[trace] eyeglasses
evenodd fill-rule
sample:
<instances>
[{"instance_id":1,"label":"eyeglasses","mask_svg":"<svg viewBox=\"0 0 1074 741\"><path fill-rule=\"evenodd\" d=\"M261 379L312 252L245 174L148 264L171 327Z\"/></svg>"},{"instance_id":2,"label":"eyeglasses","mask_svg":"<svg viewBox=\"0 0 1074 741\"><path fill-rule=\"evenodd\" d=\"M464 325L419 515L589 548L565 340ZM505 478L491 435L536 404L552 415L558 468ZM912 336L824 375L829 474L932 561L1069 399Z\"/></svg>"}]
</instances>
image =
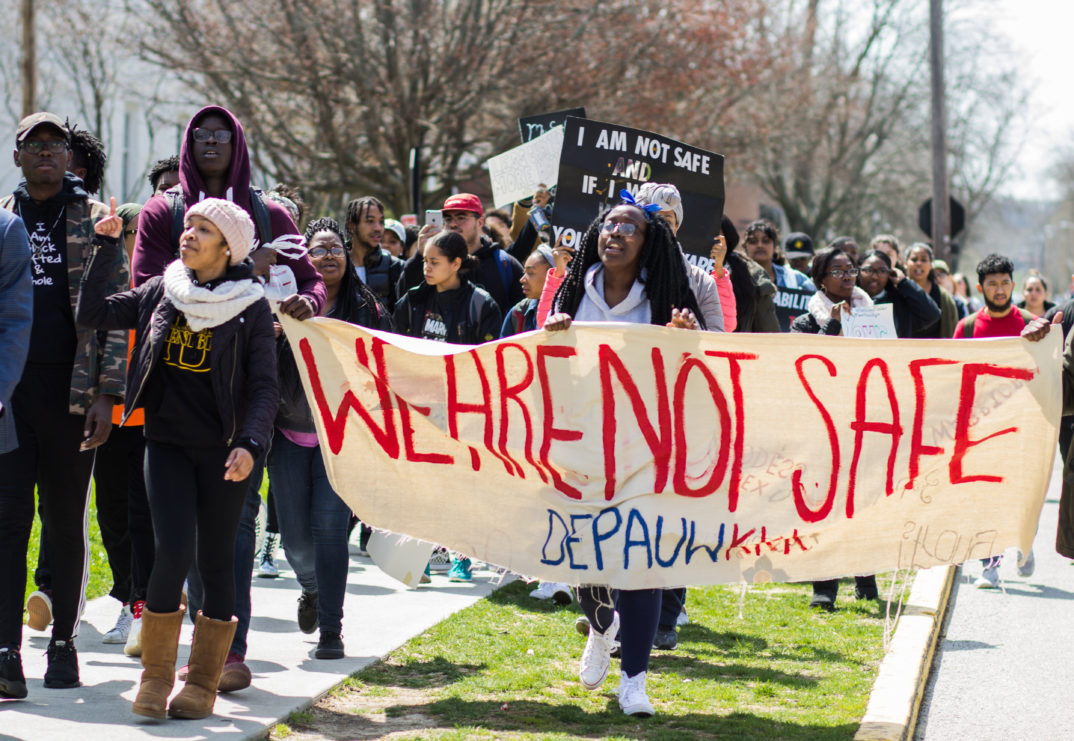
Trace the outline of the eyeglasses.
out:
<instances>
[{"instance_id":1,"label":"eyeglasses","mask_svg":"<svg viewBox=\"0 0 1074 741\"><path fill-rule=\"evenodd\" d=\"M885 275L891 272L889 269L881 267L882 268L863 268L859 269L859 273L865 275Z\"/></svg>"},{"instance_id":2,"label":"eyeglasses","mask_svg":"<svg viewBox=\"0 0 1074 741\"><path fill-rule=\"evenodd\" d=\"M845 277L855 277L859 274L859 270L856 267L844 270L832 270L826 274L837 279L841 279Z\"/></svg>"},{"instance_id":3,"label":"eyeglasses","mask_svg":"<svg viewBox=\"0 0 1074 741\"><path fill-rule=\"evenodd\" d=\"M457 212L450 212L442 214L445 224L464 223L472 218L476 218L476 213L465 211L459 211Z\"/></svg>"},{"instance_id":4,"label":"eyeglasses","mask_svg":"<svg viewBox=\"0 0 1074 741\"><path fill-rule=\"evenodd\" d=\"M601 224L601 231L607 234L611 234L617 232L622 236L630 237L637 231L637 225L629 222L613 222L607 221Z\"/></svg>"},{"instance_id":5,"label":"eyeglasses","mask_svg":"<svg viewBox=\"0 0 1074 741\"><path fill-rule=\"evenodd\" d=\"M230 130L225 129L213 130L198 127L193 130L193 139L198 142L207 142L211 139L220 144L225 144L231 141L233 134Z\"/></svg>"},{"instance_id":6,"label":"eyeglasses","mask_svg":"<svg viewBox=\"0 0 1074 741\"><path fill-rule=\"evenodd\" d=\"M34 140L25 141L20 144L20 149L35 155L40 153L46 149L51 153L58 154L65 152L68 148L67 141L60 139L46 141Z\"/></svg>"},{"instance_id":7,"label":"eyeglasses","mask_svg":"<svg viewBox=\"0 0 1074 741\"><path fill-rule=\"evenodd\" d=\"M343 257L345 254L345 249L340 246L334 246L330 248L315 247L308 250L308 255L312 258L318 259L330 255L333 257Z\"/></svg>"}]
</instances>

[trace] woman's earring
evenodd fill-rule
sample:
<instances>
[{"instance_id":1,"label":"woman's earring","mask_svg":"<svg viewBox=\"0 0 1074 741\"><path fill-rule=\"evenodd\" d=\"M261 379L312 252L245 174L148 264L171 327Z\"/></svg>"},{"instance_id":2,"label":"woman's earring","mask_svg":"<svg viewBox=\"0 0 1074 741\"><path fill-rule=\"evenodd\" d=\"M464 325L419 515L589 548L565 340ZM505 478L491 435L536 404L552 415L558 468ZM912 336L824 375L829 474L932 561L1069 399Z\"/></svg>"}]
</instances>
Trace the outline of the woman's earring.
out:
<instances>
[{"instance_id":1,"label":"woman's earring","mask_svg":"<svg viewBox=\"0 0 1074 741\"><path fill-rule=\"evenodd\" d=\"M225 255L230 256L230 254L231 254L229 249L226 249L225 251Z\"/></svg>"}]
</instances>

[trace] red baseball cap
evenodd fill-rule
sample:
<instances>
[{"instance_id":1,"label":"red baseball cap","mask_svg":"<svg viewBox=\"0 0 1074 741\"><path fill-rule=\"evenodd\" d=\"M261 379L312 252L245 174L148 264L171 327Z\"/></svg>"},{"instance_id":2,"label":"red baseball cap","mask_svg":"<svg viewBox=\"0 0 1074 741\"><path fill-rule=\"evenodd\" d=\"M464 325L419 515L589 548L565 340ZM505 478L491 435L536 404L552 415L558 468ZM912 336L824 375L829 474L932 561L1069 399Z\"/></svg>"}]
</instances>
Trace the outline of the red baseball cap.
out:
<instances>
[{"instance_id":1,"label":"red baseball cap","mask_svg":"<svg viewBox=\"0 0 1074 741\"><path fill-rule=\"evenodd\" d=\"M442 211L455 210L473 212L479 216L483 216L483 208L480 199L475 195L467 193L461 193L450 196L446 199L443 205Z\"/></svg>"}]
</instances>

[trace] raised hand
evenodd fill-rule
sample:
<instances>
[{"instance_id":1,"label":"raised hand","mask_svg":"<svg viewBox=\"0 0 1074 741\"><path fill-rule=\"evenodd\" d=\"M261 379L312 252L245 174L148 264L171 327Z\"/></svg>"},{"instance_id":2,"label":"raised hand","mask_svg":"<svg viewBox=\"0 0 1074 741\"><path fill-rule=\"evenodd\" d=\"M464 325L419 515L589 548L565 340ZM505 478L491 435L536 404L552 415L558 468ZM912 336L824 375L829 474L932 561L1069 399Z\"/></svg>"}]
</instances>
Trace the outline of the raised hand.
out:
<instances>
[{"instance_id":1,"label":"raised hand","mask_svg":"<svg viewBox=\"0 0 1074 741\"><path fill-rule=\"evenodd\" d=\"M109 237L117 240L122 235L123 229L123 223L121 218L116 215L116 201L114 197L110 197L110 212L108 216L95 223L94 228L96 234Z\"/></svg>"}]
</instances>

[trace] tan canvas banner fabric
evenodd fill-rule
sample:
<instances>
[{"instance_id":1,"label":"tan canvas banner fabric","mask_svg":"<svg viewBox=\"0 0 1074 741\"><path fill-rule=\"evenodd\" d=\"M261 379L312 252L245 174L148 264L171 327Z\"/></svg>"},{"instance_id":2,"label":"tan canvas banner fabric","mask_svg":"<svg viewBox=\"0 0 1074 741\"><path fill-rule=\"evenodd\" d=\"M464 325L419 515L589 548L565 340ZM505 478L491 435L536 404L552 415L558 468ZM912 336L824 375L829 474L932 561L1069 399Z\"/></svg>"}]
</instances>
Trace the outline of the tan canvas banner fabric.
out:
<instances>
[{"instance_id":1,"label":"tan canvas banner fabric","mask_svg":"<svg viewBox=\"0 0 1074 741\"><path fill-rule=\"evenodd\" d=\"M617 324L577 324L565 333L534 332L475 347L455 346L373 332L327 318L297 322L282 317L302 374L332 485L362 519L377 527L441 544L522 574L571 583L603 583L630 588L737 582L798 581L964 561L1031 544L1051 471L1061 407L1061 337L1055 332L1038 344L1017 339L928 341L872 340L800 335L722 334Z\"/></svg>"}]
</instances>

